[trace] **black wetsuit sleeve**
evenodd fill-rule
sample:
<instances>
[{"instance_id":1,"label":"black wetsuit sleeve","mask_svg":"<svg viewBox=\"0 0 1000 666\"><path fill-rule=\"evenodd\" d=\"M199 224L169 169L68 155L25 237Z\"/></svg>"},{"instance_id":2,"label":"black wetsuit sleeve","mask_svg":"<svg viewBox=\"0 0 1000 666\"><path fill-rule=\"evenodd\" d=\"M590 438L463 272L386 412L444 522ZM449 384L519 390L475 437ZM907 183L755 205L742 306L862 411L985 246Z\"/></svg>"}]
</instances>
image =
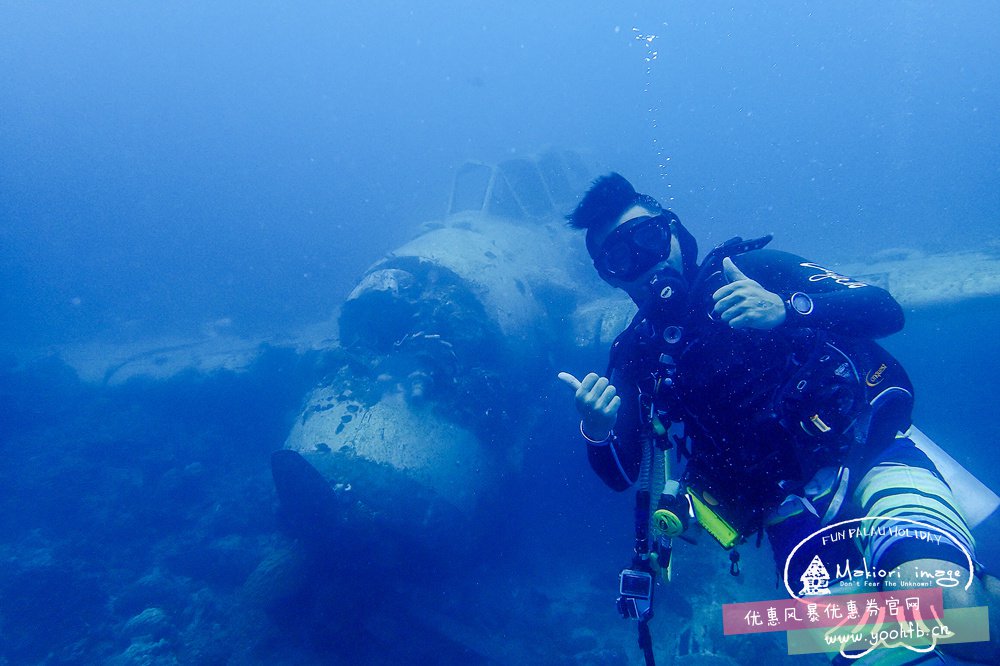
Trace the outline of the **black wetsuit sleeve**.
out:
<instances>
[{"instance_id":1,"label":"black wetsuit sleeve","mask_svg":"<svg viewBox=\"0 0 1000 666\"><path fill-rule=\"evenodd\" d=\"M592 468L606 485L617 491L623 491L630 487L638 477L641 460L641 444L642 428L639 410L639 395L636 385L627 372L613 370L609 378L622 402L618 412L615 425L610 437L602 443L587 442L588 460Z\"/></svg>"},{"instance_id":2,"label":"black wetsuit sleeve","mask_svg":"<svg viewBox=\"0 0 1000 666\"><path fill-rule=\"evenodd\" d=\"M809 327L833 331L857 337L876 338L887 336L902 329L904 322L903 310L897 301L884 289L841 274L793 254L774 250L763 249L736 256L731 259L743 273L786 301L796 292L804 293L812 300L812 312L804 315L789 311L784 326Z\"/></svg>"}]
</instances>

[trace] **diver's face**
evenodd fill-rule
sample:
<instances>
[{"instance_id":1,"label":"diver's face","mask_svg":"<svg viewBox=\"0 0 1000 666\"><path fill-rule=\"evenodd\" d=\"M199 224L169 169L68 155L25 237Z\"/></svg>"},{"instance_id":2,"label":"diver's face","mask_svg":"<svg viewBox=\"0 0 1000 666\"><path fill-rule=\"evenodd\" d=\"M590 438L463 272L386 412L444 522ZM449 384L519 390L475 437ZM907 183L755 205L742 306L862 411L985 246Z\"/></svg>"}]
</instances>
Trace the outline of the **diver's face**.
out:
<instances>
[{"instance_id":1,"label":"diver's face","mask_svg":"<svg viewBox=\"0 0 1000 666\"><path fill-rule=\"evenodd\" d=\"M683 267L680 247L676 233L670 233L670 248L669 255L664 259L652 265L640 274L627 280L608 275L602 274L602 279L612 286L625 290L636 303L640 303L648 298L648 285L652 275L668 267L680 273ZM640 205L636 205L625 211L613 224L594 234L592 244L594 248L602 249L605 242L614 231L632 220L642 217L656 217L659 213Z\"/></svg>"}]
</instances>

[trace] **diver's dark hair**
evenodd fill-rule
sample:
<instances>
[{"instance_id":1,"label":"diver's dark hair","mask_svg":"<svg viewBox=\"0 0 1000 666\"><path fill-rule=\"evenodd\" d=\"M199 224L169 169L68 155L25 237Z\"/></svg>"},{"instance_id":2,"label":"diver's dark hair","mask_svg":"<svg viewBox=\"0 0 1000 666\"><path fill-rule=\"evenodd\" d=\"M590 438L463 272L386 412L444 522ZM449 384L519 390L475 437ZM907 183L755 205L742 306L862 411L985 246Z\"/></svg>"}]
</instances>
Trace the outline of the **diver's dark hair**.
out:
<instances>
[{"instance_id":1,"label":"diver's dark hair","mask_svg":"<svg viewBox=\"0 0 1000 666\"><path fill-rule=\"evenodd\" d=\"M620 174L613 172L595 180L574 211L566 216L570 226L579 229L599 229L611 223L632 206L639 204L656 211L662 210L659 203L651 197L636 192L632 185Z\"/></svg>"},{"instance_id":2,"label":"diver's dark hair","mask_svg":"<svg viewBox=\"0 0 1000 666\"><path fill-rule=\"evenodd\" d=\"M640 205L654 212L660 213L663 209L655 199L645 194L637 193L631 184L620 174L613 172L595 180L574 211L565 217L571 227L587 230L586 241L588 250L593 252L592 241L595 233L611 225L626 211L636 205Z\"/></svg>"}]
</instances>

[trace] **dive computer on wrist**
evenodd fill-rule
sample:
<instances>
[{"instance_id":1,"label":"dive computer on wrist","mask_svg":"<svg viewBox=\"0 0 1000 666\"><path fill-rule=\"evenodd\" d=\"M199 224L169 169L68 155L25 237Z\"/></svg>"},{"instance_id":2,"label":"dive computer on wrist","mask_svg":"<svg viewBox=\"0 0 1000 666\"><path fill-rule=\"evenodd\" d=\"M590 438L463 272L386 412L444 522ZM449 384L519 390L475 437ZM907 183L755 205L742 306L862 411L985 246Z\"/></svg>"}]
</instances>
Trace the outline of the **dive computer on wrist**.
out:
<instances>
[{"instance_id":1,"label":"dive computer on wrist","mask_svg":"<svg viewBox=\"0 0 1000 666\"><path fill-rule=\"evenodd\" d=\"M786 313L789 317L794 316L801 317L806 316L812 313L814 306L813 302L810 296L802 292L794 292L785 302Z\"/></svg>"}]
</instances>

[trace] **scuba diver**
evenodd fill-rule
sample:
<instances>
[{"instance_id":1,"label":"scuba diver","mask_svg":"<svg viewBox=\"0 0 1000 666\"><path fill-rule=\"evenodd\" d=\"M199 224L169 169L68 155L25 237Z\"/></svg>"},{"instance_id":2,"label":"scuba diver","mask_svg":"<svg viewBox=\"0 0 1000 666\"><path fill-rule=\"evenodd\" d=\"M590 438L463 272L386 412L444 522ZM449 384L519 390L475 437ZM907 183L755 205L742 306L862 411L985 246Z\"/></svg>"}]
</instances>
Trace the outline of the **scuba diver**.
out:
<instances>
[{"instance_id":1,"label":"scuba diver","mask_svg":"<svg viewBox=\"0 0 1000 666\"><path fill-rule=\"evenodd\" d=\"M767 533L779 573L804 538L826 526L848 520L888 520L929 526L947 537L934 542L913 537L916 530L872 530L847 543L872 571L888 572L884 579L918 582L921 571L960 570L971 585L943 587L945 609L990 605L1000 586L974 559L974 541L959 502L937 466L916 443L920 433L910 428L914 392L904 368L874 340L899 331L904 323L902 308L888 292L785 252L765 248L771 236L748 240L735 238L715 248L698 264L696 240L675 215L615 172L597 179L568 219L571 227L586 230L586 247L601 279L631 296L639 311L611 346L608 370L578 378L563 371L558 377L573 389L589 463L602 480L617 492L637 485L635 559L620 577L619 612L639 621L640 642L649 665L653 662L648 620L652 614L652 590L656 573L669 578L671 539L695 520L730 552L731 574L739 575L738 545ZM990 613L991 642L941 645L950 654L983 663L1000 663L1000 622ZM908 657L941 659L938 651Z\"/></svg>"}]
</instances>

